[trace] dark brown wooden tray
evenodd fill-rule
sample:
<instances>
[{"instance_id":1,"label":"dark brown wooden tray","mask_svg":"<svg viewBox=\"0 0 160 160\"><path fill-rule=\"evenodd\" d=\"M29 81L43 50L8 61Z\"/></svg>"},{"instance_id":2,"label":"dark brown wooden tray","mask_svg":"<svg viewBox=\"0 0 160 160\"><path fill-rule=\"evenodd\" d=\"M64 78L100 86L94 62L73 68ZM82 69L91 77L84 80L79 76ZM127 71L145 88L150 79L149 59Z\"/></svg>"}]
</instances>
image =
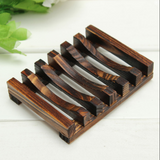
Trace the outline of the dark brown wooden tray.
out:
<instances>
[{"instance_id":1,"label":"dark brown wooden tray","mask_svg":"<svg viewBox=\"0 0 160 160\"><path fill-rule=\"evenodd\" d=\"M21 72L23 84L14 78L7 81L9 96L17 104L23 103L41 117L55 129L58 131L61 138L68 143L70 143L95 124L120 104L138 89L151 79L153 76L153 62L120 42L92 25L91 25L86 28L86 37L85 37L79 33L74 36L73 46L66 41L60 45L61 51L61 55L54 50L48 53L48 64L41 59L35 62L35 73L27 69L26 69ZM92 96L79 92L58 76L63 73L95 96ZM59 97L48 87L48 83L53 85L79 103L80 105L78 106L68 102ZM118 63L110 59L105 55L101 53L96 49L101 47L113 54L130 65L129 67ZM85 77L73 68L74 65L77 65L102 82L106 85L101 85L94 82ZM106 67L106 71L102 71L84 57L90 56ZM108 68L118 74L116 76L108 73ZM53 103L56 107L52 107Z\"/></svg>"}]
</instances>

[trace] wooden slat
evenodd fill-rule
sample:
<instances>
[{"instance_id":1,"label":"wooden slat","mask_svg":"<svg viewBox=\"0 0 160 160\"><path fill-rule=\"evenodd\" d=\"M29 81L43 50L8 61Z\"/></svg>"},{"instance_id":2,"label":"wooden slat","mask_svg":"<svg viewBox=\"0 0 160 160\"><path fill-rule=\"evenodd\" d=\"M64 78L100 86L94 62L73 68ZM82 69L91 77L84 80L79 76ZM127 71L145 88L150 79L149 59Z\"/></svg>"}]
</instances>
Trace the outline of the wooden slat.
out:
<instances>
[{"instance_id":1,"label":"wooden slat","mask_svg":"<svg viewBox=\"0 0 160 160\"><path fill-rule=\"evenodd\" d=\"M111 88L107 86L103 85L100 85L89 80L84 77L73 69L65 60L62 56L55 51L53 51L48 54L48 60L49 64L57 69L62 70L70 77L79 84L85 88L93 94L99 98L109 106L116 102L117 94L117 92Z\"/></svg>"},{"instance_id":2,"label":"wooden slat","mask_svg":"<svg viewBox=\"0 0 160 160\"><path fill-rule=\"evenodd\" d=\"M80 51L75 48L74 46L67 42L65 42L61 44L61 53L63 57L68 58L66 59L70 61L73 62L69 64L73 65L76 64L80 66L81 68L85 70L96 78L98 79L107 85L108 85L112 88L118 92L116 93L118 93L123 96L129 92L129 82L125 79L119 76L116 76L105 72L99 69L94 66L89 62L81 55Z\"/></svg>"},{"instance_id":3,"label":"wooden slat","mask_svg":"<svg viewBox=\"0 0 160 160\"><path fill-rule=\"evenodd\" d=\"M56 106L62 110L67 114L73 118L73 119L77 121L81 124L85 126L88 122L90 119L90 113L86 110L83 108L72 104L65 101L56 95L48 88L44 85L36 75L29 70L27 69L26 69L21 72L23 79L23 83L27 85L28 86L34 85L38 90L39 93L52 103L56 105Z\"/></svg>"},{"instance_id":4,"label":"wooden slat","mask_svg":"<svg viewBox=\"0 0 160 160\"><path fill-rule=\"evenodd\" d=\"M142 72L136 68L134 67L129 67L122 65L119 64L113 61L105 56L104 56L97 50L96 49L90 41L86 39L83 35L79 34L78 34L74 36L74 46L84 54L84 56L87 56L87 54L100 62L104 65L120 75L121 76L126 79L131 83L136 86L137 85L141 82ZM94 44L97 45L97 44L98 43Z\"/></svg>"},{"instance_id":5,"label":"wooden slat","mask_svg":"<svg viewBox=\"0 0 160 160\"><path fill-rule=\"evenodd\" d=\"M56 70L52 67L46 64L44 61L40 60L36 62L35 63L35 67L36 73L48 82L52 84L59 89L65 93L79 103L89 111L96 116L100 113L102 113L107 107L107 105L105 104L96 97L87 95L80 92L76 90L72 87L69 85L64 81L56 74Z\"/></svg>"}]
</instances>

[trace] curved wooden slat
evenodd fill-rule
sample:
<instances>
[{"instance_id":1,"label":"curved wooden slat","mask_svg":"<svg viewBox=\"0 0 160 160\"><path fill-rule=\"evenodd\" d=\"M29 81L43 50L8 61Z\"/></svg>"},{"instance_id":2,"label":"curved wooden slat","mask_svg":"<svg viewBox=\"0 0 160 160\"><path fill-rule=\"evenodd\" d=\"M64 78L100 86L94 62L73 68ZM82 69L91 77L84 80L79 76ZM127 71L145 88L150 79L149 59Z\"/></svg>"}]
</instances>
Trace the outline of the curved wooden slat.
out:
<instances>
[{"instance_id":1,"label":"curved wooden slat","mask_svg":"<svg viewBox=\"0 0 160 160\"><path fill-rule=\"evenodd\" d=\"M105 56L104 56L92 45L90 41L85 38L84 36L79 33L74 36L74 46L79 50L84 53L85 53L84 56L87 54L95 59L99 61L104 65L120 75L121 76L126 79L131 83L136 86L137 85L141 82L142 74L142 72L136 68L134 67L129 67L122 65L119 64L111 60Z\"/></svg>"},{"instance_id":2,"label":"curved wooden slat","mask_svg":"<svg viewBox=\"0 0 160 160\"><path fill-rule=\"evenodd\" d=\"M117 92L109 87L104 85L100 85L89 80L84 77L73 69L65 60L62 56L55 51L51 51L53 52L48 53L48 61L50 65L54 67L58 70L63 70L65 74L66 74L79 84L85 88L93 94L99 98L109 106L116 102L117 94Z\"/></svg>"},{"instance_id":3,"label":"curved wooden slat","mask_svg":"<svg viewBox=\"0 0 160 160\"><path fill-rule=\"evenodd\" d=\"M65 101L53 93L49 88L44 85L36 75L29 70L27 69L26 69L21 72L23 79L23 83L29 86L29 82L30 83L35 86L38 90L39 93L52 103L53 103L59 108L65 112L67 114L72 117L72 118L80 123L85 126L89 121L90 119L90 113L86 110L83 108L72 104Z\"/></svg>"},{"instance_id":4,"label":"curved wooden slat","mask_svg":"<svg viewBox=\"0 0 160 160\"><path fill-rule=\"evenodd\" d=\"M129 92L129 82L121 77L119 76L112 75L105 72L101 70L100 70L94 66L89 62L81 55L80 51L77 50L74 46L67 42L65 42L61 44L61 53L63 57L67 58L67 60L74 62L70 64L76 64L80 66L82 68L86 70L86 71L94 76L104 83L108 85L117 91L117 93L121 94L123 96Z\"/></svg>"},{"instance_id":5,"label":"curved wooden slat","mask_svg":"<svg viewBox=\"0 0 160 160\"><path fill-rule=\"evenodd\" d=\"M42 60L37 60L39 61L35 62L35 66L36 74L37 74L43 78L43 79L47 79L48 83L49 82L58 88L72 98L79 103L89 111L96 116L100 113L105 112L103 111L107 109L107 105L105 104L96 97L92 96L89 96L78 91L73 88L65 82L56 74L56 70L52 67L48 65Z\"/></svg>"}]
</instances>

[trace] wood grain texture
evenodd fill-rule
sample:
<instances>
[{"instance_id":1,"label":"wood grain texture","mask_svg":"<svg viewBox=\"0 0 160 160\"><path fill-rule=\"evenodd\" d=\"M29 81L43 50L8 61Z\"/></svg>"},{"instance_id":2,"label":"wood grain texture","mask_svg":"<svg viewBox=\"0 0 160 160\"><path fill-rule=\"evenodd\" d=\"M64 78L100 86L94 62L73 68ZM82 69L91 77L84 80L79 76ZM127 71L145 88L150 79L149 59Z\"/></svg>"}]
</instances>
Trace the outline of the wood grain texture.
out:
<instances>
[{"instance_id":1,"label":"wood grain texture","mask_svg":"<svg viewBox=\"0 0 160 160\"><path fill-rule=\"evenodd\" d=\"M75 130L75 123L71 120L66 117L61 113L54 108L44 100L37 95L32 91L25 85L21 83L17 80L14 78L13 78L8 81L7 80L8 90L10 97L15 103L20 104L21 101L23 103L37 114L40 116L48 123L58 131L62 133L64 135L69 138L70 137L74 134Z\"/></svg>"},{"instance_id":2,"label":"wood grain texture","mask_svg":"<svg viewBox=\"0 0 160 160\"><path fill-rule=\"evenodd\" d=\"M49 65L53 66L54 67L58 70L60 70L70 77L71 78L76 82L85 88L93 94L99 98L105 103L110 106L111 105L116 102L117 96L117 92L111 88L107 86L103 85L100 85L89 80L84 77L73 69L65 60L62 56L55 51L51 51L53 52L48 53L48 61Z\"/></svg>"},{"instance_id":3,"label":"wood grain texture","mask_svg":"<svg viewBox=\"0 0 160 160\"><path fill-rule=\"evenodd\" d=\"M78 128L75 133L71 138L67 138L67 137L60 133L59 135L62 139L68 143L70 143L74 141L76 139L86 131L89 129L103 118L112 111L119 105L128 98L136 91L150 80L153 76L153 74L149 75L151 76L145 77L142 78L142 82L138 85L136 87L132 86L130 86L130 91L126 96L120 97L118 99L116 103L111 106L108 110L101 114L96 118L93 118L89 124L85 127L79 127L79 129L77 125L76 128Z\"/></svg>"},{"instance_id":4,"label":"wood grain texture","mask_svg":"<svg viewBox=\"0 0 160 160\"><path fill-rule=\"evenodd\" d=\"M88 122L90 119L90 112L89 112L83 108L79 106L74 105L65 101L53 93L49 88L44 85L36 75L29 70L27 69L21 72L21 73L23 77L23 83L27 85L28 87L29 83L30 83L35 86L38 90L39 93L45 98L55 105L63 111L70 116L76 121L85 126ZM27 84L26 82L27 80Z\"/></svg>"},{"instance_id":5,"label":"wood grain texture","mask_svg":"<svg viewBox=\"0 0 160 160\"><path fill-rule=\"evenodd\" d=\"M36 74L43 78L42 82L44 79L48 81L47 82L52 84L59 89L65 93L73 99L79 103L94 115L97 116L99 113L104 112L105 109L106 111L107 105L105 104L96 97L87 95L80 92L76 90L72 87L69 85L64 81L56 74L56 70L52 67L48 65L42 60L37 60L39 61L35 62L35 66Z\"/></svg>"},{"instance_id":6,"label":"wood grain texture","mask_svg":"<svg viewBox=\"0 0 160 160\"><path fill-rule=\"evenodd\" d=\"M86 56L88 55L94 58L94 59L99 61L104 65L118 74L129 81L131 83L136 86L137 85L141 82L142 74L142 72L136 68L134 67L129 67L122 65L119 64L111 60L105 56L104 56L98 51L97 50L89 40L84 37L84 36L80 34L76 34L74 37L74 46L83 53L84 56Z\"/></svg>"},{"instance_id":7,"label":"wood grain texture","mask_svg":"<svg viewBox=\"0 0 160 160\"><path fill-rule=\"evenodd\" d=\"M62 56L55 51L54 50L48 53L48 58L49 66L44 61L40 60L35 63L36 75L27 69L21 72L23 84L13 78L7 82L9 95L14 102L18 104L23 103L44 119L47 122L58 131L61 138L68 143L70 143L80 136L114 109L130 96L153 77L153 62L135 52L116 40L93 26L89 26L86 30L88 40L80 34L74 35L74 46L66 42L61 45ZM71 67L77 63L83 69L95 76L104 81L111 82L115 84L110 87L107 85L100 85L91 81L80 74ZM45 86L49 83L51 83L75 100L81 103L85 108L68 103L61 98L57 96L50 90L49 86ZM137 63L128 67L117 63L103 55L97 51L97 46L101 46L129 63ZM65 74L90 92L96 96L88 96L77 91L62 80L59 76L59 74ZM114 76L104 72L96 68L82 56L90 55L107 67L118 73L120 76ZM119 90L113 86L116 84L121 84L121 88ZM68 119L66 114L73 118L73 120ZM64 114L60 113L57 108L60 108ZM52 106L51 102L58 107ZM122 88L126 85L126 89ZM40 93L43 96L41 99ZM125 79L121 78L122 75ZM137 59L136 56L140 56Z\"/></svg>"},{"instance_id":8,"label":"wood grain texture","mask_svg":"<svg viewBox=\"0 0 160 160\"><path fill-rule=\"evenodd\" d=\"M61 53L63 57L68 58L66 59L70 62L71 61L70 65L72 65L76 64L101 81L107 85L108 85L112 88L118 92L116 93L118 93L123 96L129 92L129 82L123 78L119 76L113 75L105 72L99 69L94 66L83 57L79 50L78 50L72 45L66 41L67 42L62 43L61 46Z\"/></svg>"},{"instance_id":9,"label":"wood grain texture","mask_svg":"<svg viewBox=\"0 0 160 160\"><path fill-rule=\"evenodd\" d=\"M72 142L82 134L89 129L95 124L119 105L137 90L146 83L153 77L153 74L148 77L143 76L142 81L138 86L134 87L135 86L130 86L130 91L127 95L122 97L118 97L117 102L110 107L104 112L98 115L97 117L93 116L90 121L86 126L83 126L66 118L66 117L62 115L57 113L57 111L53 111L53 107L51 106L33 92L27 87L23 84L22 84L13 78L7 82L9 91L9 93L11 96L12 100L19 104L19 102L21 102L25 104L30 108L36 113L46 120L45 121L52 125L55 128L60 132L59 134L62 139L68 143L70 143ZM67 126L72 122L74 123L71 130L69 126L69 128L68 130L63 126L60 123L60 127L59 124L57 127L57 124L60 121L62 124L63 120L65 124L66 122L65 127L67 124ZM55 120L59 121L55 123L53 123L50 119L50 115L52 115L54 122L57 121ZM39 106L40 108L42 110L39 110ZM59 119L57 120L56 118L57 118ZM48 115L49 113L49 117ZM62 118L62 122L61 121Z\"/></svg>"},{"instance_id":10,"label":"wood grain texture","mask_svg":"<svg viewBox=\"0 0 160 160\"><path fill-rule=\"evenodd\" d=\"M109 51L129 64L141 70L144 75L149 76L153 71L153 62L147 58L137 52L120 42L114 38L105 33L99 29L92 25L89 25L86 29L86 35L87 39L91 41L97 45L102 47Z\"/></svg>"}]
</instances>

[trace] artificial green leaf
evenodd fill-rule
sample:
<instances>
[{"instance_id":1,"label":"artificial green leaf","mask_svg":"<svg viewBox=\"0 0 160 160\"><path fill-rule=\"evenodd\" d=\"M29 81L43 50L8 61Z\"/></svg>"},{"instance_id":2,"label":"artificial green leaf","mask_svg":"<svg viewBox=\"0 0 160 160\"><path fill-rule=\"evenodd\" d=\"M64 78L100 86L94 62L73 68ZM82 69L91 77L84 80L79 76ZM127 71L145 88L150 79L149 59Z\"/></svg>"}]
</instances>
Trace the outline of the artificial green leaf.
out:
<instances>
[{"instance_id":1,"label":"artificial green leaf","mask_svg":"<svg viewBox=\"0 0 160 160\"><path fill-rule=\"evenodd\" d=\"M11 19L11 15L8 13L1 13L0 16L0 24L3 25L5 24Z\"/></svg>"},{"instance_id":2,"label":"artificial green leaf","mask_svg":"<svg viewBox=\"0 0 160 160\"><path fill-rule=\"evenodd\" d=\"M13 49L15 46L17 39L12 37L9 38L4 40L2 40L1 39L0 44L3 48L8 49Z\"/></svg>"},{"instance_id":3,"label":"artificial green leaf","mask_svg":"<svg viewBox=\"0 0 160 160\"><path fill-rule=\"evenodd\" d=\"M20 24L16 25L18 24L14 21L11 21L6 24L6 25L10 27L10 29L11 27L13 31L16 30L17 26L18 28Z\"/></svg>"},{"instance_id":4,"label":"artificial green leaf","mask_svg":"<svg viewBox=\"0 0 160 160\"><path fill-rule=\"evenodd\" d=\"M5 25L0 25L0 39L3 39L7 37L8 35L8 34L10 27Z\"/></svg>"},{"instance_id":5,"label":"artificial green leaf","mask_svg":"<svg viewBox=\"0 0 160 160\"><path fill-rule=\"evenodd\" d=\"M17 30L17 28L19 24L14 21L11 21L5 25L0 25L0 47L1 47L10 52L11 53L17 53L26 55L20 51L19 51L15 49L20 43L18 40L23 40L27 39L30 35L30 33L27 29L23 28L18 28Z\"/></svg>"},{"instance_id":6,"label":"artificial green leaf","mask_svg":"<svg viewBox=\"0 0 160 160\"><path fill-rule=\"evenodd\" d=\"M45 12L49 9L46 7L42 6L42 4L44 0L0 0L0 13L7 12L11 14L14 14L23 13L27 11L43 12Z\"/></svg>"},{"instance_id":7,"label":"artificial green leaf","mask_svg":"<svg viewBox=\"0 0 160 160\"><path fill-rule=\"evenodd\" d=\"M34 2L39 3L41 3L45 1L43 0L33 0Z\"/></svg>"},{"instance_id":8,"label":"artificial green leaf","mask_svg":"<svg viewBox=\"0 0 160 160\"><path fill-rule=\"evenodd\" d=\"M16 14L23 13L26 11L24 10L18 9L11 7L13 6L4 5L0 5L0 13L2 13L6 12L11 14L12 15Z\"/></svg>"},{"instance_id":9,"label":"artificial green leaf","mask_svg":"<svg viewBox=\"0 0 160 160\"><path fill-rule=\"evenodd\" d=\"M27 11L44 12L48 12L46 11L50 8L41 5L45 1L43 0L0 0L0 47L4 48L5 49L11 53L16 53L23 54L22 52L15 49L19 41L17 40L23 40L27 39L30 35L31 34L27 29L23 28L21 28L17 29L18 25L15 21L12 21L8 23L6 23L10 20L11 16L10 14L11 14L23 13Z\"/></svg>"},{"instance_id":10,"label":"artificial green leaf","mask_svg":"<svg viewBox=\"0 0 160 160\"><path fill-rule=\"evenodd\" d=\"M5 40L1 40L0 43L0 47L1 47L10 52L11 53L17 53L25 55L25 54L20 51L19 51L15 49L14 49L17 45L17 39L16 39L12 37L10 38L9 38Z\"/></svg>"},{"instance_id":11,"label":"artificial green leaf","mask_svg":"<svg viewBox=\"0 0 160 160\"><path fill-rule=\"evenodd\" d=\"M18 27L19 27L20 23L16 23L15 21L9 21L11 22L7 23L7 27L8 25L10 27L9 32L9 37L12 33L13 35L13 31L14 33Z\"/></svg>"},{"instance_id":12,"label":"artificial green leaf","mask_svg":"<svg viewBox=\"0 0 160 160\"><path fill-rule=\"evenodd\" d=\"M11 21L6 25L10 27L9 31L10 35L17 29L17 25L15 21Z\"/></svg>"},{"instance_id":13,"label":"artificial green leaf","mask_svg":"<svg viewBox=\"0 0 160 160\"><path fill-rule=\"evenodd\" d=\"M22 52L18 50L14 49L10 50L7 50L11 53L18 53L26 56L27 55Z\"/></svg>"},{"instance_id":14,"label":"artificial green leaf","mask_svg":"<svg viewBox=\"0 0 160 160\"><path fill-rule=\"evenodd\" d=\"M29 0L25 0L21 2L16 5L13 5L14 8L21 9L29 11L42 12L47 12L48 8L43 6L40 4L33 2L35 1Z\"/></svg>"},{"instance_id":15,"label":"artificial green leaf","mask_svg":"<svg viewBox=\"0 0 160 160\"><path fill-rule=\"evenodd\" d=\"M9 6L17 4L21 1L24 1L22 0L0 0L0 5L8 5Z\"/></svg>"},{"instance_id":16,"label":"artificial green leaf","mask_svg":"<svg viewBox=\"0 0 160 160\"><path fill-rule=\"evenodd\" d=\"M27 29L23 28L21 28L17 29L14 33L13 31L13 34L10 36L17 39L18 40L26 40L31 34Z\"/></svg>"},{"instance_id":17,"label":"artificial green leaf","mask_svg":"<svg viewBox=\"0 0 160 160\"><path fill-rule=\"evenodd\" d=\"M24 53L16 49L4 49L11 53L18 53L26 56ZM1 44L0 46L1 48ZM3 48L3 47L2 46L2 48Z\"/></svg>"}]
</instances>

